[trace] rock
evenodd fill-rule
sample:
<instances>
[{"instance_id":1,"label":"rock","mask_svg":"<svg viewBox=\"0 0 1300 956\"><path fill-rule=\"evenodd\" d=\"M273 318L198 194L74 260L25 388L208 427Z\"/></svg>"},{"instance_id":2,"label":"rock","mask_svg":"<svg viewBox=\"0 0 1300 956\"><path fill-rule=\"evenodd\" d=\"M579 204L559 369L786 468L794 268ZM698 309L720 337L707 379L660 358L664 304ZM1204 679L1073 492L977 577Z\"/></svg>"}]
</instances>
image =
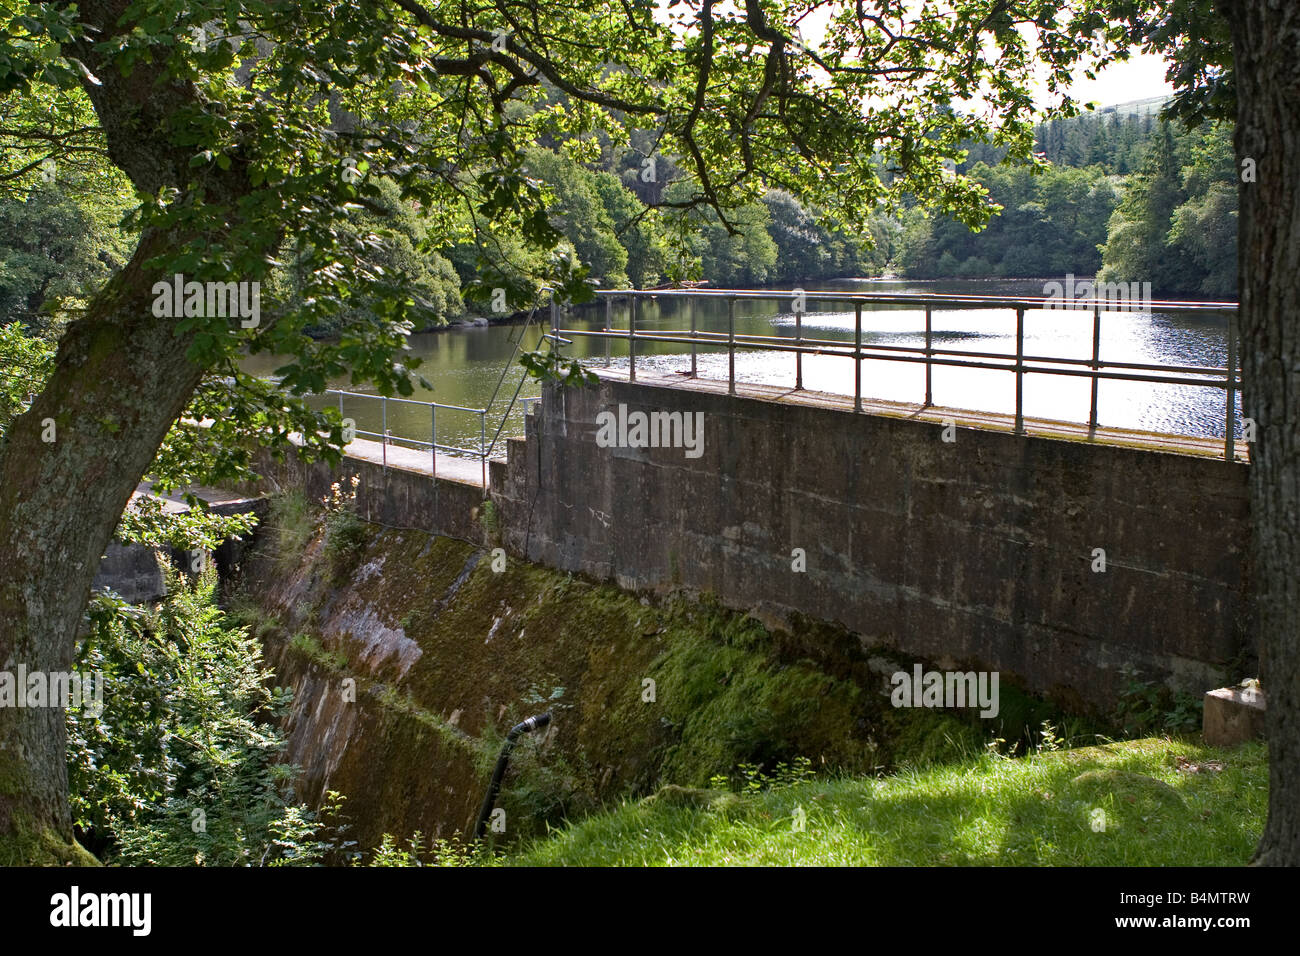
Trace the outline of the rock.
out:
<instances>
[{"instance_id":1,"label":"rock","mask_svg":"<svg viewBox=\"0 0 1300 956\"><path fill-rule=\"evenodd\" d=\"M643 805L663 804L706 809L727 809L740 803L740 797L733 792L683 787L671 784L663 787L654 794L645 798L641 801Z\"/></svg>"},{"instance_id":2,"label":"rock","mask_svg":"<svg viewBox=\"0 0 1300 956\"><path fill-rule=\"evenodd\" d=\"M110 543L91 587L96 591L111 590L130 604L141 604L159 600L166 595L166 585L155 548L139 544L122 544L115 540Z\"/></svg>"}]
</instances>

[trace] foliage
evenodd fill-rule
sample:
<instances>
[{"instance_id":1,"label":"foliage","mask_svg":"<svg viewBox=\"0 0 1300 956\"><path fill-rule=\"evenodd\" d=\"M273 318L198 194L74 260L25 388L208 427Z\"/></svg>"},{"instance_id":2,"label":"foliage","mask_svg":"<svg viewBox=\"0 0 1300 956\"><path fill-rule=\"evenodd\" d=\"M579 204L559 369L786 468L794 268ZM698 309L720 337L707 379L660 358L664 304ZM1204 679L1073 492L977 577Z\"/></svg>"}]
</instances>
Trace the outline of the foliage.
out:
<instances>
[{"instance_id":1,"label":"foliage","mask_svg":"<svg viewBox=\"0 0 1300 956\"><path fill-rule=\"evenodd\" d=\"M607 288L625 288L628 283L627 273L628 253L618 239L614 220L604 203L603 195L596 185L597 175L563 154L539 148L527 150L527 171L544 182L553 199L548 208L552 225L571 242L578 260L589 268L591 277Z\"/></svg>"},{"instance_id":2,"label":"foliage","mask_svg":"<svg viewBox=\"0 0 1300 956\"><path fill-rule=\"evenodd\" d=\"M390 279L401 284L411 298L411 320L416 331L445 325L450 318L464 314L459 277L451 262L438 252L427 247L429 226L410 203L403 200L398 187L390 178L376 180L376 196L366 207L356 210L345 227L352 240L372 248L373 265ZM272 275L268 290L272 306L301 309L304 290L309 284L304 270L310 268L312 257L300 239L292 238L286 242L281 257L286 264ZM357 302L305 329L315 335L332 335L364 324L366 304Z\"/></svg>"},{"instance_id":3,"label":"foliage","mask_svg":"<svg viewBox=\"0 0 1300 956\"><path fill-rule=\"evenodd\" d=\"M77 198L69 188L56 181L35 185L26 196L0 199L0 323L17 320L38 328L52 327L59 332L69 316L80 312L94 292L128 259L130 237L116 226L128 207L117 195Z\"/></svg>"},{"instance_id":4,"label":"foliage","mask_svg":"<svg viewBox=\"0 0 1300 956\"><path fill-rule=\"evenodd\" d=\"M401 843L390 834L384 834L381 841L366 865L373 867L458 867L494 865L496 859L490 854L484 853L479 846L465 844L457 834L450 839L433 838L426 847L422 832L417 831Z\"/></svg>"},{"instance_id":5,"label":"foliage","mask_svg":"<svg viewBox=\"0 0 1300 956\"><path fill-rule=\"evenodd\" d=\"M323 507L322 524L324 535L323 549L335 583L343 583L354 568L364 549L367 537L365 523L356 512L356 501L359 476L353 475L349 482L350 488L344 492L339 482L332 482L330 493L321 499Z\"/></svg>"},{"instance_id":6,"label":"foliage","mask_svg":"<svg viewBox=\"0 0 1300 956\"><path fill-rule=\"evenodd\" d=\"M192 585L183 574L171 574L167 599L155 609L130 608L111 596L95 597L89 611L89 634L78 651L77 669L103 675L103 712L75 708L68 710L68 763L73 815L81 841L105 859L127 865L245 865L293 857L303 847L292 838L294 822L309 819L304 808L291 809L283 795L292 771L278 760L285 741L269 722L282 713L290 698L282 688L268 689L260 648L244 631L229 627L215 603L216 572L210 568Z\"/></svg>"},{"instance_id":7,"label":"foliage","mask_svg":"<svg viewBox=\"0 0 1300 956\"><path fill-rule=\"evenodd\" d=\"M1096 168L1080 169L1053 167L1043 172L1026 166L976 166L968 174L988 188L990 197L1004 210L980 234L950 219L928 219L918 210L905 216L898 263L906 275L922 278L953 276L990 277L1090 275L1102 265L1097 246L1105 240L1107 222L1118 198L1109 178Z\"/></svg>"},{"instance_id":8,"label":"foliage","mask_svg":"<svg viewBox=\"0 0 1300 956\"><path fill-rule=\"evenodd\" d=\"M53 367L54 345L49 336L28 332L19 321L0 326L0 436L11 420L27 409L31 395L40 391Z\"/></svg>"},{"instance_id":9,"label":"foliage","mask_svg":"<svg viewBox=\"0 0 1300 956\"><path fill-rule=\"evenodd\" d=\"M817 213L783 190L773 189L765 193L762 200L768 211L768 232L776 248L775 262L769 268L768 280L775 283L791 283L826 278L879 275L894 252L891 221L888 217L867 215L843 228L834 228L823 223Z\"/></svg>"},{"instance_id":10,"label":"foliage","mask_svg":"<svg viewBox=\"0 0 1300 956\"><path fill-rule=\"evenodd\" d=\"M743 762L737 764L736 777L723 774L714 775L709 782L711 788L717 790L732 790L749 794L787 789L809 780L815 776L811 759L798 755L790 762L778 761L769 773L765 772L761 765Z\"/></svg>"},{"instance_id":11,"label":"foliage","mask_svg":"<svg viewBox=\"0 0 1300 956\"><path fill-rule=\"evenodd\" d=\"M165 546L187 551L213 551L224 541L230 539L240 540L241 536L251 533L257 524L257 517L253 513L222 515L193 506L186 512L165 512L161 500L151 495L137 495L130 503L120 519L117 534L118 540L160 547Z\"/></svg>"},{"instance_id":12,"label":"foliage","mask_svg":"<svg viewBox=\"0 0 1300 956\"><path fill-rule=\"evenodd\" d=\"M1115 718L1126 735L1137 736L1154 733L1193 733L1202 726L1203 701L1200 697L1182 692L1174 692L1163 685L1140 679L1133 668L1127 667L1121 670L1126 680L1116 708Z\"/></svg>"},{"instance_id":13,"label":"foliage","mask_svg":"<svg viewBox=\"0 0 1300 956\"><path fill-rule=\"evenodd\" d=\"M1166 102L1162 97L1154 100L1107 107L1068 118L1053 118L1035 127L1035 148L1049 163L1059 166L1083 167L1098 166L1107 175L1129 175L1140 168L1148 146L1157 126L1156 121L1160 105Z\"/></svg>"},{"instance_id":14,"label":"foliage","mask_svg":"<svg viewBox=\"0 0 1300 956\"><path fill-rule=\"evenodd\" d=\"M1237 260L1237 203L1235 165L1230 126L1224 122L1193 131L1179 131L1164 121L1140 172L1128 180L1124 197L1111 219L1108 239L1103 249L1104 266L1098 278L1102 281L1147 281L1166 294L1182 293L1235 299Z\"/></svg>"}]
</instances>

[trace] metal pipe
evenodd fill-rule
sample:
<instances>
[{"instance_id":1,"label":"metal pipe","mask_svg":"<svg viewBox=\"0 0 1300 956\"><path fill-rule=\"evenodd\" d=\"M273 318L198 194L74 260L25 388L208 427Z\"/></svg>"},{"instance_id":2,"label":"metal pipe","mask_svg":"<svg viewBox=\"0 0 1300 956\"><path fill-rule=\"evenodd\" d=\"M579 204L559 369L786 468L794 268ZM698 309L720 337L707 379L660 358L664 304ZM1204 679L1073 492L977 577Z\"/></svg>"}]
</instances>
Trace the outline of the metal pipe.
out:
<instances>
[{"instance_id":1,"label":"metal pipe","mask_svg":"<svg viewBox=\"0 0 1300 956\"><path fill-rule=\"evenodd\" d=\"M605 321L604 331L608 333L611 328L612 298L606 298L604 303ZM605 342L605 349L604 366L609 367L611 363L610 340L606 337Z\"/></svg>"},{"instance_id":2,"label":"metal pipe","mask_svg":"<svg viewBox=\"0 0 1300 956\"><path fill-rule=\"evenodd\" d=\"M1015 434L1024 434L1023 409L1024 355L1024 308L1017 308L1016 363Z\"/></svg>"},{"instance_id":3,"label":"metal pipe","mask_svg":"<svg viewBox=\"0 0 1300 956\"><path fill-rule=\"evenodd\" d=\"M802 390L802 359L803 355L802 351L796 351L796 377L795 390ZM796 344L802 345L802 320L801 311L796 310L795 316L796 324Z\"/></svg>"},{"instance_id":4,"label":"metal pipe","mask_svg":"<svg viewBox=\"0 0 1300 956\"><path fill-rule=\"evenodd\" d=\"M635 362L636 316L638 299L633 295L629 300L629 323L628 336L629 358L629 381L636 381Z\"/></svg>"},{"instance_id":5,"label":"metal pipe","mask_svg":"<svg viewBox=\"0 0 1300 956\"><path fill-rule=\"evenodd\" d=\"M729 378L729 395L735 395L735 307L736 299L733 295L728 300Z\"/></svg>"},{"instance_id":6,"label":"metal pipe","mask_svg":"<svg viewBox=\"0 0 1300 956\"><path fill-rule=\"evenodd\" d=\"M784 344L791 341L777 336L737 333L734 340L739 346L771 351L802 351L808 354L854 355L852 342L842 340L803 337L803 345ZM1180 373L1222 377L1225 369L1214 366L1189 366L1109 361L1100 363L1101 368L1110 368ZM971 367L1002 368L1009 371L1014 369L1015 354L1010 353L932 348L931 355L999 359L1009 363L1000 367L971 363ZM922 346L895 346L876 343L862 346L868 352L883 352L916 355L915 359L888 357L890 361L925 361L926 349ZM1092 359L1033 355L1026 353L1023 357L1026 363L1038 362L1054 365L1073 365L1091 369ZM691 340L687 333L655 333L637 332L639 341L690 344ZM730 340L726 332L701 332L697 333L700 339L726 345ZM600 331L561 330L575 336L600 337L606 334ZM621 339L626 337L626 330L614 330L610 334ZM1026 371L1052 373L1051 369L1034 369L1026 365ZM1080 374L1091 377L1091 372L1069 373L1062 370L1061 374ZM1103 374L1101 378L1123 377ZM1217 387L1225 387L1221 381ZM1171 379L1172 384L1180 380Z\"/></svg>"},{"instance_id":7,"label":"metal pipe","mask_svg":"<svg viewBox=\"0 0 1300 956\"><path fill-rule=\"evenodd\" d=\"M686 299L687 308L690 319L691 349L691 377L694 378L698 377L697 368L697 347L696 343L697 331L696 316L691 299Z\"/></svg>"},{"instance_id":8,"label":"metal pipe","mask_svg":"<svg viewBox=\"0 0 1300 956\"><path fill-rule=\"evenodd\" d=\"M815 292L804 294L807 300L823 302L853 302L923 306L927 301L947 307L964 306L985 308L991 305L1034 311L1090 310L1099 306L1109 311L1215 313L1236 312L1237 302L1202 302L1182 300L1131 300L1086 298L1064 301L1042 297L1009 297L930 293L870 293ZM684 290L654 290L656 297L737 298L757 300L790 298L790 291L727 289L700 289ZM596 296L626 296L638 290L598 290Z\"/></svg>"},{"instance_id":9,"label":"metal pipe","mask_svg":"<svg viewBox=\"0 0 1300 956\"><path fill-rule=\"evenodd\" d=\"M1218 375L1216 380L1181 378L1165 375L1129 375L1118 373L1101 374L1101 379L1226 388L1223 368L1187 366L1165 366L1118 362L1105 362L1103 368L1163 369L1190 374ZM942 349L935 348L933 364L939 365L1015 372L1015 354ZM853 342L804 339L805 343L827 341L827 345L787 345L779 338L739 334L735 336L736 345L768 351L803 351L810 354L837 355L853 358ZM1027 355L1023 356L1025 374L1038 374L1091 377L1090 360ZM925 363L924 347L889 346L873 344L863 346L864 358L901 362ZM683 334L637 333L640 341L689 344L689 337ZM975 356L1001 360L1001 364L940 358L940 356ZM1030 362L1084 366L1079 369L1033 367ZM716 333L719 346L731 342L725 333ZM584 332L575 330L570 333L576 335L601 336L602 332ZM872 352L903 353L875 357ZM621 338L625 333L615 332ZM712 333L699 333L706 337Z\"/></svg>"},{"instance_id":10,"label":"metal pipe","mask_svg":"<svg viewBox=\"0 0 1300 956\"><path fill-rule=\"evenodd\" d=\"M475 826L474 839L480 841L484 838L489 820L509 761L509 756L517 739L523 734L547 726L551 720L550 711L539 715L530 717L510 729L497 761Z\"/></svg>"},{"instance_id":11,"label":"metal pipe","mask_svg":"<svg viewBox=\"0 0 1300 956\"><path fill-rule=\"evenodd\" d=\"M431 440L430 444L431 458L431 476L436 479L436 458L437 454L436 433L436 405L431 404L430 408L431 414Z\"/></svg>"},{"instance_id":12,"label":"metal pipe","mask_svg":"<svg viewBox=\"0 0 1300 956\"><path fill-rule=\"evenodd\" d=\"M1236 371L1236 359L1235 322L1230 315L1227 332L1227 372L1225 448L1225 460L1232 463L1235 459L1235 437Z\"/></svg>"},{"instance_id":13,"label":"metal pipe","mask_svg":"<svg viewBox=\"0 0 1300 956\"><path fill-rule=\"evenodd\" d=\"M1099 426L1098 408L1099 400L1100 343L1101 311L1099 306L1094 309L1092 362L1091 391L1089 429L1095 431Z\"/></svg>"},{"instance_id":14,"label":"metal pipe","mask_svg":"<svg viewBox=\"0 0 1300 956\"><path fill-rule=\"evenodd\" d=\"M486 472L487 457L486 452L485 427L485 413L480 413L480 438L479 455L481 460L482 480L482 488L485 493L487 489Z\"/></svg>"},{"instance_id":15,"label":"metal pipe","mask_svg":"<svg viewBox=\"0 0 1300 956\"><path fill-rule=\"evenodd\" d=\"M861 303L855 303L855 334L854 365L855 377L854 408L855 412L862 412L862 386L861 375L862 369L861 365L862 359L862 310Z\"/></svg>"},{"instance_id":16,"label":"metal pipe","mask_svg":"<svg viewBox=\"0 0 1300 956\"><path fill-rule=\"evenodd\" d=\"M387 396L381 396L382 400L381 402L382 416L381 422L383 467L386 471L387 465L387 448L388 440L387 417Z\"/></svg>"},{"instance_id":17,"label":"metal pipe","mask_svg":"<svg viewBox=\"0 0 1300 956\"><path fill-rule=\"evenodd\" d=\"M925 308L925 348L927 359L925 370L925 407L929 407L933 404L932 395L932 372L933 366L931 361L933 357L932 332L932 308L928 303Z\"/></svg>"}]
</instances>

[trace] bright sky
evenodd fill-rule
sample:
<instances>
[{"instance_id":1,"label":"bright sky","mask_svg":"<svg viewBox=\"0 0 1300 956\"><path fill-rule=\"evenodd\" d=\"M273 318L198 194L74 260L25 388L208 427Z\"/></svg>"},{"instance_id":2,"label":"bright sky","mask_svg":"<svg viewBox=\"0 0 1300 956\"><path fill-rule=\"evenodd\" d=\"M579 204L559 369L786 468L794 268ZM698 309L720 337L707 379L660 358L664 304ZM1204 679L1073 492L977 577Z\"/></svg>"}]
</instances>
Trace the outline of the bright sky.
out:
<instances>
[{"instance_id":1,"label":"bright sky","mask_svg":"<svg viewBox=\"0 0 1300 956\"><path fill-rule=\"evenodd\" d=\"M1174 88L1164 79L1168 63L1157 55L1135 53L1128 61L1114 64L1097 75L1097 79L1090 80L1083 76L1082 67L1077 70L1078 79L1071 88L1071 95L1081 102L1091 102L1101 107L1171 94ZM824 33L830 14L829 7L815 11L804 19L801 28L805 40L814 46ZM1037 97L1040 105L1045 105L1046 97L1041 95Z\"/></svg>"},{"instance_id":2,"label":"bright sky","mask_svg":"<svg viewBox=\"0 0 1300 956\"><path fill-rule=\"evenodd\" d=\"M1166 62L1161 56L1139 53L1126 62L1117 63L1098 73L1096 80L1089 80L1081 76L1072 87L1071 94L1081 101L1095 102L1099 107L1173 93L1173 87L1165 81Z\"/></svg>"},{"instance_id":3,"label":"bright sky","mask_svg":"<svg viewBox=\"0 0 1300 956\"><path fill-rule=\"evenodd\" d=\"M1097 108L1171 94L1174 88L1164 79L1168 63L1157 55L1135 53L1128 61L1116 63L1099 73L1094 81L1085 77L1081 68L1077 69L1078 80L1071 86L1070 93L1078 102L1095 104ZM813 11L802 20L801 30L804 40L814 48L824 34L831 10L828 6ZM656 17L665 23L670 19L668 0L656 0ZM677 7L677 16L686 16L690 27L690 7ZM1040 106L1046 105L1046 97L1040 93L1036 98ZM735 6L735 0L721 0L722 6Z\"/></svg>"}]
</instances>

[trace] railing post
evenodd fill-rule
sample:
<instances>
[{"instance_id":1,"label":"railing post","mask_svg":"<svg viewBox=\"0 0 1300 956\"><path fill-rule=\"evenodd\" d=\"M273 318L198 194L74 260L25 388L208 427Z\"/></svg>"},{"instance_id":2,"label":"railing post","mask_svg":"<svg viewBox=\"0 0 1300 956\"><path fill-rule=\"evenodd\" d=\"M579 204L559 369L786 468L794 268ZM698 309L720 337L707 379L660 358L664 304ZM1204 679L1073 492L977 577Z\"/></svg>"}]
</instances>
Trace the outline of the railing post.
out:
<instances>
[{"instance_id":1,"label":"railing post","mask_svg":"<svg viewBox=\"0 0 1300 956\"><path fill-rule=\"evenodd\" d=\"M802 390L802 351L796 351L796 377L795 390ZM802 332L801 311L796 310L795 316L796 320L796 347L802 347Z\"/></svg>"},{"instance_id":2,"label":"railing post","mask_svg":"<svg viewBox=\"0 0 1300 956\"><path fill-rule=\"evenodd\" d=\"M1099 374L1100 364L1099 360L1101 309L1100 304L1095 304L1094 311L1092 361L1090 416L1089 423L1090 431L1094 432L1099 426L1098 406L1099 402Z\"/></svg>"},{"instance_id":3,"label":"railing post","mask_svg":"<svg viewBox=\"0 0 1300 956\"><path fill-rule=\"evenodd\" d=\"M636 294L631 294L629 300L629 330L628 334L629 352L629 382L636 382L635 351L636 317L638 305L638 300Z\"/></svg>"},{"instance_id":4,"label":"railing post","mask_svg":"<svg viewBox=\"0 0 1300 956\"><path fill-rule=\"evenodd\" d=\"M925 349L926 353L925 374L925 408L933 405L932 390L932 359L933 355L932 336L932 306L927 302L925 309Z\"/></svg>"},{"instance_id":5,"label":"railing post","mask_svg":"<svg viewBox=\"0 0 1300 956\"><path fill-rule=\"evenodd\" d=\"M735 297L731 295L728 299L729 357L729 395L735 395Z\"/></svg>"},{"instance_id":6,"label":"railing post","mask_svg":"<svg viewBox=\"0 0 1300 956\"><path fill-rule=\"evenodd\" d=\"M485 423L486 409L480 411L480 450L482 488L485 493L487 489L486 472L486 467L487 459L486 454Z\"/></svg>"},{"instance_id":7,"label":"railing post","mask_svg":"<svg viewBox=\"0 0 1300 956\"><path fill-rule=\"evenodd\" d=\"M431 476L436 479L436 455L437 451L436 436L436 404L430 403L431 415Z\"/></svg>"},{"instance_id":8,"label":"railing post","mask_svg":"<svg viewBox=\"0 0 1300 956\"><path fill-rule=\"evenodd\" d=\"M607 295L604 302L605 308L605 326L604 330L606 334L604 338L605 346L605 366L609 367L611 363L611 341L609 335L611 328L612 296Z\"/></svg>"},{"instance_id":9,"label":"railing post","mask_svg":"<svg viewBox=\"0 0 1300 956\"><path fill-rule=\"evenodd\" d=\"M1235 316L1230 312L1228 316L1227 341L1227 371L1225 457L1228 462L1235 462L1235 432L1236 418L1235 414L1236 394L1236 361Z\"/></svg>"},{"instance_id":10,"label":"railing post","mask_svg":"<svg viewBox=\"0 0 1300 956\"><path fill-rule=\"evenodd\" d=\"M697 352L696 339L697 333L696 316L691 298L687 297L686 301L686 305L690 319L691 343L691 378L697 378Z\"/></svg>"},{"instance_id":11,"label":"railing post","mask_svg":"<svg viewBox=\"0 0 1300 956\"><path fill-rule=\"evenodd\" d=\"M387 396L381 396L381 407L382 411L381 424L381 434L383 467L386 471L387 465L387 448L388 440L387 417Z\"/></svg>"},{"instance_id":12,"label":"railing post","mask_svg":"<svg viewBox=\"0 0 1300 956\"><path fill-rule=\"evenodd\" d=\"M557 330L558 324L558 304L554 290L552 290L550 304L550 332L552 343L552 348L557 355L560 354L561 346Z\"/></svg>"},{"instance_id":13,"label":"railing post","mask_svg":"<svg viewBox=\"0 0 1300 956\"><path fill-rule=\"evenodd\" d=\"M854 357L855 369L855 394L854 408L855 412L862 412L861 354L862 338L862 303L858 300L855 304L855 353Z\"/></svg>"},{"instance_id":14,"label":"railing post","mask_svg":"<svg viewBox=\"0 0 1300 956\"><path fill-rule=\"evenodd\" d=\"M1016 361L1015 369L1016 379L1015 418L1015 434L1024 434L1023 409L1024 345L1024 307L1017 308Z\"/></svg>"}]
</instances>

